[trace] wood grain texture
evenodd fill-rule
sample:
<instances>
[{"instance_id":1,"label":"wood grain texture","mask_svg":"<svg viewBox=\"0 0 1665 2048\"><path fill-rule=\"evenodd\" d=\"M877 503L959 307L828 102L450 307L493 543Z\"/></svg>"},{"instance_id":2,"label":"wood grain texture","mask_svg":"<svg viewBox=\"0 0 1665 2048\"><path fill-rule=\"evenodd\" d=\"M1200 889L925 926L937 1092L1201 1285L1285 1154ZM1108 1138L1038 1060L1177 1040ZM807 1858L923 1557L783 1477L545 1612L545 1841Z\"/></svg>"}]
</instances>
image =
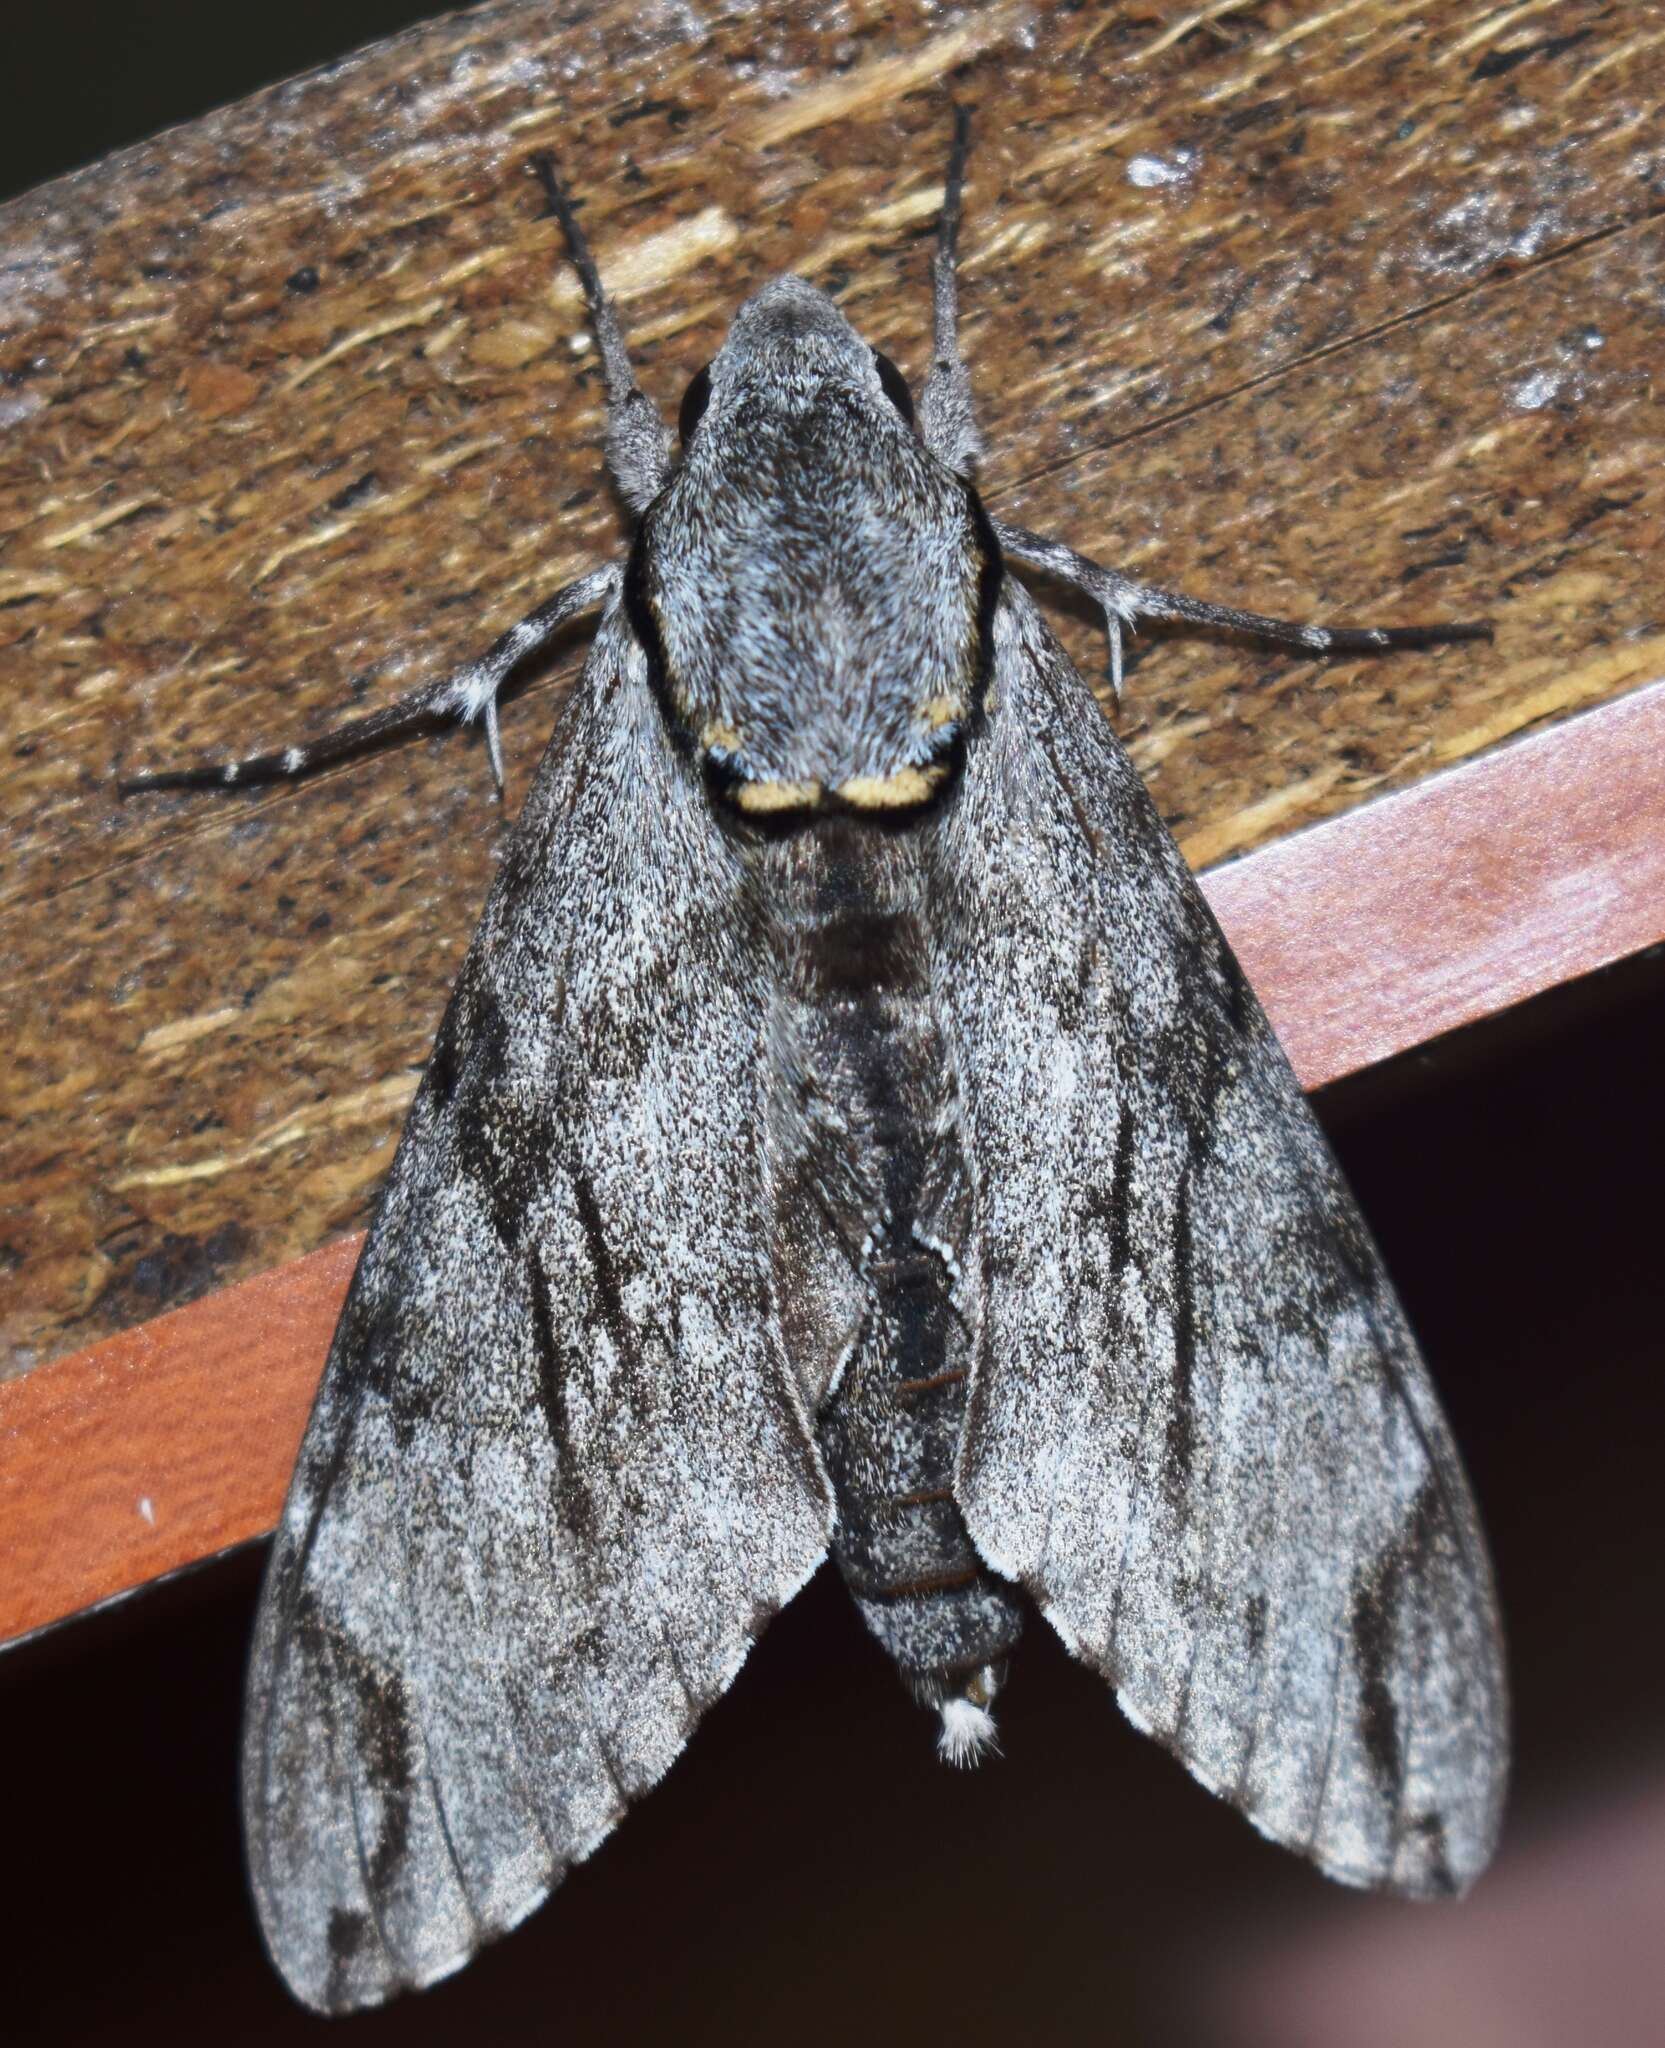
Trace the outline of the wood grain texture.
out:
<instances>
[{"instance_id":1,"label":"wood grain texture","mask_svg":"<svg viewBox=\"0 0 1665 2048\"><path fill-rule=\"evenodd\" d=\"M632 330L646 384L671 408L748 288L789 265L838 288L853 317L916 377L925 359L924 244L940 191L948 91L973 104L979 126L966 233L965 340L982 396L990 506L1153 578L1269 609L1383 620L1494 614L1497 645L1324 666L1174 635L1140 641L1123 731L1195 861L1243 851L1665 671L1657 560L1665 503L1659 405L1665 22L1657 8L1584 0L1478 9L1450 0L1196 6L711 6L698 42L671 4L529 4L448 17L0 209L0 648L10 754L0 797L0 1024L11 1056L0 1155L0 1374L16 1374L221 1284L290 1261L363 1223L491 870L502 830L476 743L437 740L259 797L113 802L111 770L297 737L443 669L623 538L600 468L598 386L576 294L521 169L535 147L558 150ZM523 791L579 642L508 713L511 792ZM1084 665L1103 661L1090 621L1066 609L1065 630Z\"/></svg>"},{"instance_id":2,"label":"wood grain texture","mask_svg":"<svg viewBox=\"0 0 1665 2048\"><path fill-rule=\"evenodd\" d=\"M1544 733L1282 840L1204 877L1205 889L1307 1087L1317 1087L1665 939L1665 679ZM362 1238L357 1233L258 1278L234 1285L0 1387L0 1644L271 1529Z\"/></svg>"},{"instance_id":3,"label":"wood grain texture","mask_svg":"<svg viewBox=\"0 0 1665 2048\"><path fill-rule=\"evenodd\" d=\"M0 1643L16 1639L268 1532L276 1521L324 1359L362 1240L356 1233L276 1271L254 1277L0 1386Z\"/></svg>"},{"instance_id":4,"label":"wood grain texture","mask_svg":"<svg viewBox=\"0 0 1665 2048\"><path fill-rule=\"evenodd\" d=\"M1203 877L1205 890L1307 1089L1322 1086L1665 941L1665 680L1539 734L1283 840Z\"/></svg>"}]
</instances>

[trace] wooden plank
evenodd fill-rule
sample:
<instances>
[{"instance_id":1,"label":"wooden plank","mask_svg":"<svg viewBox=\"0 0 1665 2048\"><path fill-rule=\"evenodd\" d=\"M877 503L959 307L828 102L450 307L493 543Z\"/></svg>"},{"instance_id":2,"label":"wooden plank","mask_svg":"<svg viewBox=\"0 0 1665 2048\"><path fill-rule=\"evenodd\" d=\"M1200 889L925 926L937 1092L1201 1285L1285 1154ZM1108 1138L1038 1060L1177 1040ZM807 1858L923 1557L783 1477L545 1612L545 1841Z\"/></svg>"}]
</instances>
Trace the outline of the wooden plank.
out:
<instances>
[{"instance_id":1,"label":"wooden plank","mask_svg":"<svg viewBox=\"0 0 1665 2048\"><path fill-rule=\"evenodd\" d=\"M185 1299L308 1253L364 1221L498 848L478 749L438 741L274 797L114 806L113 765L297 734L445 666L622 536L597 460L597 386L574 293L521 171L532 148L558 146L638 342L646 384L671 407L748 288L791 264L834 286L871 336L917 375L926 347L923 243L941 177L947 93L973 104L979 131L966 230L966 336L990 437L990 504L1151 575L1271 608L1498 617L1496 647L1318 666L1178 636L1142 638L1124 733L1196 862L1252 848L1660 674L1665 428L1657 402L1660 155L1645 144L1665 83L1665 46L1603 0L1479 14L1458 0L1350 0L1346 7L1111 10L1055 4L817 10L720 2L693 15L670 0L528 1L434 22L0 209L0 644L11 747L0 789L0 1028L10 1055L0 1158L0 1377L26 1372ZM569 657L540 672L507 722L512 790L523 792ZM1073 650L1096 668L1103 643L1063 607Z\"/></svg>"},{"instance_id":2,"label":"wooden plank","mask_svg":"<svg viewBox=\"0 0 1665 2048\"><path fill-rule=\"evenodd\" d=\"M1665 938L1665 680L1626 699L1265 849L1204 878L1207 891L1309 1089ZM0 1643L266 1531L272 1524L360 1241L357 1235L0 1386Z\"/></svg>"},{"instance_id":3,"label":"wooden plank","mask_svg":"<svg viewBox=\"0 0 1665 2048\"><path fill-rule=\"evenodd\" d=\"M1625 698L1285 840L1205 876L1205 891L1267 1008L1304 1086L1315 1089L1665 940L1665 681L1657 681Z\"/></svg>"},{"instance_id":4,"label":"wooden plank","mask_svg":"<svg viewBox=\"0 0 1665 2048\"><path fill-rule=\"evenodd\" d=\"M263 1535L275 1522L324 1358L362 1239L356 1234L277 1270L216 1293L0 1387L0 1644Z\"/></svg>"}]
</instances>

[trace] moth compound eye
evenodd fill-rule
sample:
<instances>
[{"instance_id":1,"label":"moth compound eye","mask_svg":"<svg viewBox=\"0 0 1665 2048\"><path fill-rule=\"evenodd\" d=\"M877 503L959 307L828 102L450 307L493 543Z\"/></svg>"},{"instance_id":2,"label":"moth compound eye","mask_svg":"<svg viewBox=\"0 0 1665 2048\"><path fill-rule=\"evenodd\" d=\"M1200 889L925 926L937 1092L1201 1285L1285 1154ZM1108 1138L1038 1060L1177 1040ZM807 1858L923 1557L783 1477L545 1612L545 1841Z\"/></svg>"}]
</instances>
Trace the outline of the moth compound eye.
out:
<instances>
[{"instance_id":1,"label":"moth compound eye","mask_svg":"<svg viewBox=\"0 0 1665 2048\"><path fill-rule=\"evenodd\" d=\"M893 361L875 348L873 353L881 384L887 396L897 411L911 427L915 418L913 400L908 386L900 371Z\"/></svg>"},{"instance_id":2,"label":"moth compound eye","mask_svg":"<svg viewBox=\"0 0 1665 2048\"><path fill-rule=\"evenodd\" d=\"M709 363L699 371L688 385L682 400L679 415L679 434L682 442L685 446L706 412L710 394L710 368Z\"/></svg>"}]
</instances>

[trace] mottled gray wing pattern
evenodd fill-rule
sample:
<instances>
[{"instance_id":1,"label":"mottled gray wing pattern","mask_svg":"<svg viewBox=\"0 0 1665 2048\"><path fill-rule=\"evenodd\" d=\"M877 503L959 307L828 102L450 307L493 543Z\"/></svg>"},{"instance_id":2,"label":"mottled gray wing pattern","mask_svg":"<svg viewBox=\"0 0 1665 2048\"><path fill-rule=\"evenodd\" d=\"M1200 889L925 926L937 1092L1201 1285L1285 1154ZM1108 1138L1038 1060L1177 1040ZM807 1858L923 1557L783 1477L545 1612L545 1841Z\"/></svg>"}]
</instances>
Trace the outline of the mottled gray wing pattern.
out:
<instances>
[{"instance_id":1,"label":"mottled gray wing pattern","mask_svg":"<svg viewBox=\"0 0 1665 2048\"><path fill-rule=\"evenodd\" d=\"M253 1884L270 1950L297 1995L314 2007L343 2010L440 1977L523 1917L665 1771L698 1715L731 1682L757 1629L807 1578L825 1551L831 1508L810 1425L778 1339L759 1166L764 1000L757 935L732 852L711 825L696 778L671 756L634 641L615 609L552 743L457 985L343 1314L277 1538L257 1629L245 1737L245 1816Z\"/></svg>"},{"instance_id":2,"label":"mottled gray wing pattern","mask_svg":"<svg viewBox=\"0 0 1665 2048\"><path fill-rule=\"evenodd\" d=\"M1345 1881L1425 1894L1464 1886L1488 1861L1498 1824L1507 1750L1505 1690L1490 1574L1465 1479L1424 1369L1368 1235L1270 1028L1124 752L1022 589L1008 589L997 621L996 690L935 852L936 978L962 1091L976 1221L961 1284L977 1343L956 1495L987 1562L1028 1588L1072 1650L1113 1682L1126 1713L1262 1829Z\"/></svg>"}]
</instances>

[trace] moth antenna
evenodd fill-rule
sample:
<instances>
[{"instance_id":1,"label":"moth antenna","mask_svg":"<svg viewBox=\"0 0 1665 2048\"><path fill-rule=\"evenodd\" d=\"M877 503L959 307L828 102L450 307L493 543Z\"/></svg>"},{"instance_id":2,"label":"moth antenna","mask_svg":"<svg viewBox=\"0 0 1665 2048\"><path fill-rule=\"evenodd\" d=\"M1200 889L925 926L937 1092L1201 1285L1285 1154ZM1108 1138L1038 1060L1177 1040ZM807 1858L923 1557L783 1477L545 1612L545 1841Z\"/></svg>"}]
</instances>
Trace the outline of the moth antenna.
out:
<instances>
[{"instance_id":1,"label":"moth antenna","mask_svg":"<svg viewBox=\"0 0 1665 2048\"><path fill-rule=\"evenodd\" d=\"M938 355L957 359L957 255L965 170L969 155L970 111L964 105L954 106L954 127L933 263L934 299L934 348Z\"/></svg>"},{"instance_id":2,"label":"moth antenna","mask_svg":"<svg viewBox=\"0 0 1665 2048\"><path fill-rule=\"evenodd\" d=\"M547 199L546 217L555 217L562 230L571 262L582 286L602 368L607 407L606 458L621 493L632 511L642 513L670 477L672 440L654 405L638 384L615 306L606 291L575 210L549 154L532 157L530 167L542 185Z\"/></svg>"},{"instance_id":3,"label":"moth antenna","mask_svg":"<svg viewBox=\"0 0 1665 2048\"><path fill-rule=\"evenodd\" d=\"M621 571L611 564L569 583L508 630L480 656L435 681L359 719L344 722L306 742L223 762L148 772L117 781L120 797L163 790L254 787L300 776L452 719L464 723L482 716L497 793L502 797L504 780L496 701L499 688L518 665L547 645L571 619L605 604L619 584Z\"/></svg>"},{"instance_id":4,"label":"moth antenna","mask_svg":"<svg viewBox=\"0 0 1665 2048\"><path fill-rule=\"evenodd\" d=\"M1215 627L1316 655L1416 648L1493 638L1492 623L1480 621L1377 627L1355 627L1291 621L1213 603L1133 580L1031 530L994 521L994 530L1004 553L1069 583L1091 597L1103 614L1109 643L1111 685L1116 704L1121 703L1123 678L1121 634L1141 617Z\"/></svg>"},{"instance_id":5,"label":"moth antenna","mask_svg":"<svg viewBox=\"0 0 1665 2048\"><path fill-rule=\"evenodd\" d=\"M957 104L943 202L932 263L933 295L933 357L921 400L921 418L926 446L944 465L964 477L969 475L983 449L976 423L969 374L958 349L957 255L965 170L969 155L970 111Z\"/></svg>"}]
</instances>

